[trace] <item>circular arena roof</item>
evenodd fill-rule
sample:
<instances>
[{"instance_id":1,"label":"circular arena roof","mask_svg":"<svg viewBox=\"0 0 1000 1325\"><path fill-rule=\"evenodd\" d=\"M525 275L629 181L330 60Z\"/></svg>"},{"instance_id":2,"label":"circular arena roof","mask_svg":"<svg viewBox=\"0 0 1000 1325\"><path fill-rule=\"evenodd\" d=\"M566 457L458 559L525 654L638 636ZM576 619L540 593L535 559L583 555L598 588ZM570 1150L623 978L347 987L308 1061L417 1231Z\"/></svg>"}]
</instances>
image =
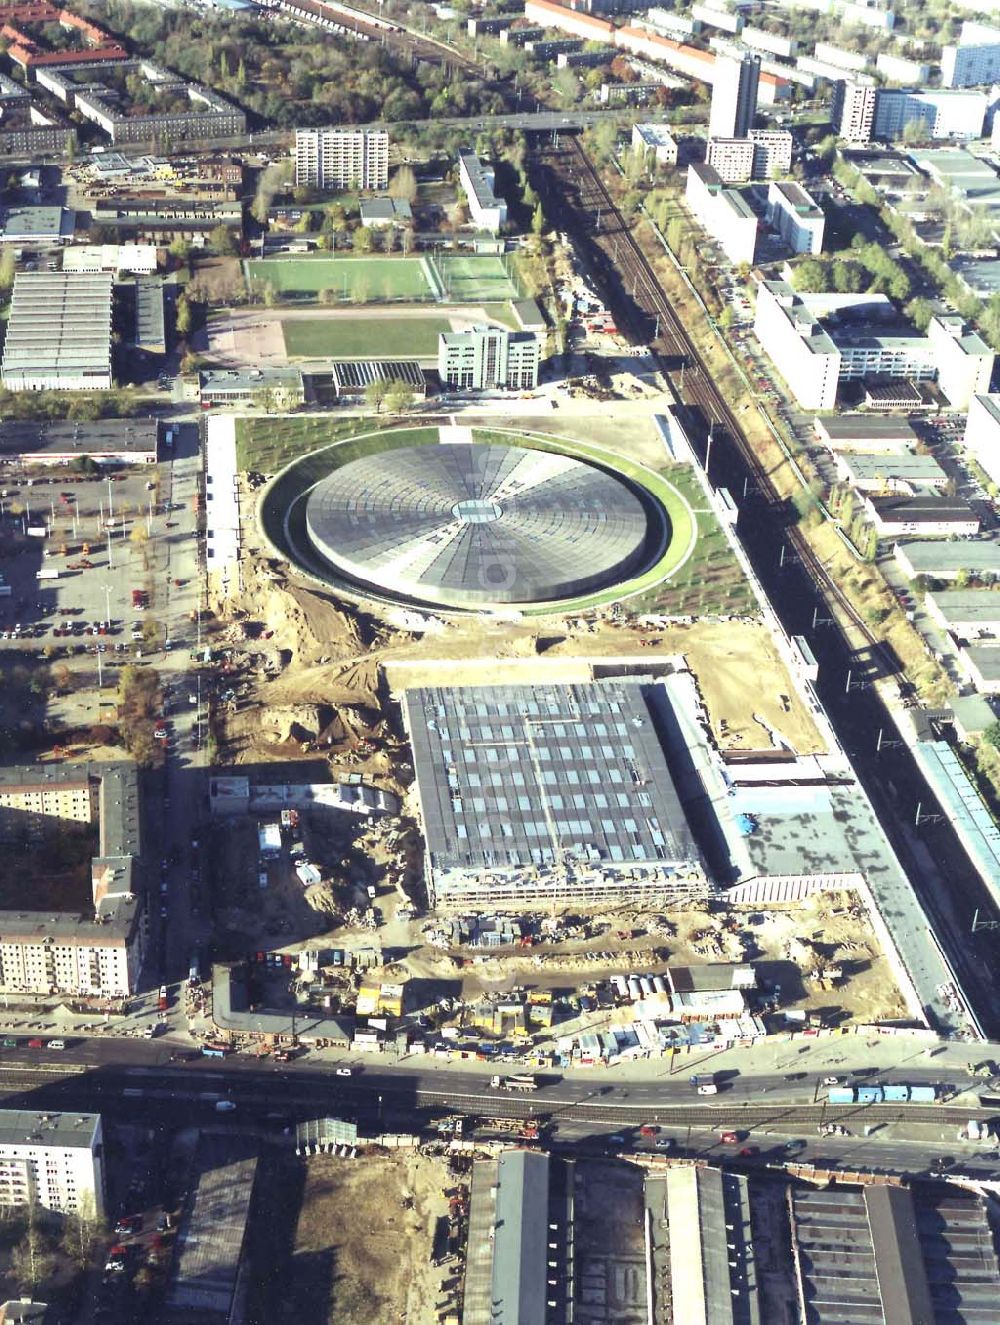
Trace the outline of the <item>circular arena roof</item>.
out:
<instances>
[{"instance_id":1,"label":"circular arena roof","mask_svg":"<svg viewBox=\"0 0 1000 1325\"><path fill-rule=\"evenodd\" d=\"M627 576L644 558L649 520L643 503L625 482L590 464L560 454L498 444L457 443L413 446L381 452L346 464L316 485L307 501L306 524L314 549L339 571L382 592L451 607L547 602L590 592Z\"/></svg>"}]
</instances>

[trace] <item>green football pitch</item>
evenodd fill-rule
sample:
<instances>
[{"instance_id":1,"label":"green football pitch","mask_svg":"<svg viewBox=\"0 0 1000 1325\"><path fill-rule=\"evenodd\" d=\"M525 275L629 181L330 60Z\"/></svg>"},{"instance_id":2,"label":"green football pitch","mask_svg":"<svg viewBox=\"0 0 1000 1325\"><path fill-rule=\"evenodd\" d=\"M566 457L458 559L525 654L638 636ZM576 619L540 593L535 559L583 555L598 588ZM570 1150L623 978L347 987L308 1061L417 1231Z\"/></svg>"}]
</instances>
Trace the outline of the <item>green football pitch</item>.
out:
<instances>
[{"instance_id":1,"label":"green football pitch","mask_svg":"<svg viewBox=\"0 0 1000 1325\"><path fill-rule=\"evenodd\" d=\"M257 288L270 283L278 294L294 296L316 295L323 290L333 290L335 298L360 304L388 300L430 299L432 293L420 258L346 258L268 259L247 262L248 282Z\"/></svg>"},{"instance_id":2,"label":"green football pitch","mask_svg":"<svg viewBox=\"0 0 1000 1325\"><path fill-rule=\"evenodd\" d=\"M432 358L436 356L438 333L451 331L450 320L444 317L427 316L406 318L312 318L285 321L283 325L286 353L291 358Z\"/></svg>"},{"instance_id":3,"label":"green football pitch","mask_svg":"<svg viewBox=\"0 0 1000 1325\"><path fill-rule=\"evenodd\" d=\"M434 269L444 300L451 303L474 302L496 302L519 299L520 295L516 280L502 258L497 256L464 256L439 253L428 259Z\"/></svg>"}]
</instances>

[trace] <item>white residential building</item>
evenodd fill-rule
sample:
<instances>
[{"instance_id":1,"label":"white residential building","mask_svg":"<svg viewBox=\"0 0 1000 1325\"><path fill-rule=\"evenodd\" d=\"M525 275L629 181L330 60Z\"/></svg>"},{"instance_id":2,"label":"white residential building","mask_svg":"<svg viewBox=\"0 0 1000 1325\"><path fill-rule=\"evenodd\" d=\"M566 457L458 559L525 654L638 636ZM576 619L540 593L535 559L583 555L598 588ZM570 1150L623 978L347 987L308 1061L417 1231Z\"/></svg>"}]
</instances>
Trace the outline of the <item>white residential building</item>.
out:
<instances>
[{"instance_id":1,"label":"white residential building","mask_svg":"<svg viewBox=\"0 0 1000 1325\"><path fill-rule=\"evenodd\" d=\"M807 253L815 255L822 252L825 226L825 215L811 195L796 182L773 182L769 186L767 198L767 222L779 232L795 253Z\"/></svg>"},{"instance_id":2,"label":"white residential building","mask_svg":"<svg viewBox=\"0 0 1000 1325\"><path fill-rule=\"evenodd\" d=\"M967 20L963 25L958 44L943 46L941 61L942 85L946 88L960 88L992 83L1000 78L1000 29L972 20Z\"/></svg>"},{"instance_id":3,"label":"white residential building","mask_svg":"<svg viewBox=\"0 0 1000 1325\"><path fill-rule=\"evenodd\" d=\"M738 138L747 137L755 119L760 73L760 56L747 55L742 59L718 57L715 62L708 133L710 138Z\"/></svg>"},{"instance_id":4,"label":"white residential building","mask_svg":"<svg viewBox=\"0 0 1000 1325\"><path fill-rule=\"evenodd\" d=\"M477 326L468 331L443 333L438 337L438 372L443 388L454 390L532 390L538 385L541 351L540 341L532 332L514 332L491 326Z\"/></svg>"},{"instance_id":5,"label":"white residential building","mask_svg":"<svg viewBox=\"0 0 1000 1325\"><path fill-rule=\"evenodd\" d=\"M797 40L793 37L780 35L750 26L745 26L741 34L741 39L744 44L753 49L767 52L785 59L790 59L795 56L797 49Z\"/></svg>"},{"instance_id":6,"label":"white residential building","mask_svg":"<svg viewBox=\"0 0 1000 1325\"><path fill-rule=\"evenodd\" d=\"M872 139L878 90L874 84L857 80L848 80L838 85L835 105L839 105L839 136L847 143L867 143Z\"/></svg>"},{"instance_id":7,"label":"white residential building","mask_svg":"<svg viewBox=\"0 0 1000 1325\"><path fill-rule=\"evenodd\" d=\"M879 89L872 134L879 141L890 141L901 137L906 126L913 122L920 122L928 136L934 139L975 139L982 135L990 97L984 92L943 89L928 90L912 89Z\"/></svg>"},{"instance_id":8,"label":"white residential building","mask_svg":"<svg viewBox=\"0 0 1000 1325\"><path fill-rule=\"evenodd\" d=\"M496 196L494 191L495 177L492 167L481 162L474 152L462 148L458 154L459 182L466 195L471 218L478 229L497 235L507 220L507 203Z\"/></svg>"},{"instance_id":9,"label":"white residential building","mask_svg":"<svg viewBox=\"0 0 1000 1325\"><path fill-rule=\"evenodd\" d=\"M725 183L741 183L772 178L789 172L791 168L793 139L790 132L783 130L752 129L745 138L709 138L705 161L714 168Z\"/></svg>"},{"instance_id":10,"label":"white residential building","mask_svg":"<svg viewBox=\"0 0 1000 1325\"><path fill-rule=\"evenodd\" d=\"M875 65L876 71L888 82L913 85L925 85L930 77L930 65L903 57L884 52L877 56Z\"/></svg>"},{"instance_id":11,"label":"white residential building","mask_svg":"<svg viewBox=\"0 0 1000 1325\"><path fill-rule=\"evenodd\" d=\"M867 70L870 62L868 56L829 43L817 42L814 48L814 55L817 60L849 72L862 72Z\"/></svg>"},{"instance_id":12,"label":"white residential building","mask_svg":"<svg viewBox=\"0 0 1000 1325\"><path fill-rule=\"evenodd\" d=\"M388 185L388 132L383 130L357 130L333 128L296 129L295 146L296 185L324 190L385 190Z\"/></svg>"},{"instance_id":13,"label":"white residential building","mask_svg":"<svg viewBox=\"0 0 1000 1325\"><path fill-rule=\"evenodd\" d=\"M93 1113L38 1111L0 1109L0 1206L17 1208L33 1205L61 1213L77 1214L101 1220L105 1213L104 1148L101 1116Z\"/></svg>"},{"instance_id":14,"label":"white residential building","mask_svg":"<svg viewBox=\"0 0 1000 1325\"><path fill-rule=\"evenodd\" d=\"M756 214L737 190L726 188L716 171L706 163L689 166L685 195L688 206L701 225L718 243L732 263L754 265L759 224Z\"/></svg>"},{"instance_id":15,"label":"white residential building","mask_svg":"<svg viewBox=\"0 0 1000 1325\"><path fill-rule=\"evenodd\" d=\"M1000 483L1000 394L975 394L969 404L967 420L963 443L966 450L986 472L993 482Z\"/></svg>"},{"instance_id":16,"label":"white residential building","mask_svg":"<svg viewBox=\"0 0 1000 1325\"><path fill-rule=\"evenodd\" d=\"M741 32L744 20L738 12L710 6L706 4L693 4L690 11L691 18L694 22L736 35Z\"/></svg>"}]
</instances>

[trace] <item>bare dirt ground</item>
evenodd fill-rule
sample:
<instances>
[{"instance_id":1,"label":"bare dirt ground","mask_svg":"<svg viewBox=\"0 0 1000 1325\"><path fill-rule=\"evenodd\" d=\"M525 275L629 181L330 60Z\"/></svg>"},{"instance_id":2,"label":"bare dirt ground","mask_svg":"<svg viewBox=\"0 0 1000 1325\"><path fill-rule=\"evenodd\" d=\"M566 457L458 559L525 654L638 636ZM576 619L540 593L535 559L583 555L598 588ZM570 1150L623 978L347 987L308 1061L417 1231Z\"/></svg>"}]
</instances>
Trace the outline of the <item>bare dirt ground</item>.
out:
<instances>
[{"instance_id":1,"label":"bare dirt ground","mask_svg":"<svg viewBox=\"0 0 1000 1325\"><path fill-rule=\"evenodd\" d=\"M309 1158L281 1320L336 1325L370 1325L400 1321L421 1325L434 1321L441 1271L430 1265L436 1220L449 1212L445 1191L450 1181L445 1161L408 1153L367 1157L353 1163L326 1156Z\"/></svg>"},{"instance_id":2,"label":"bare dirt ground","mask_svg":"<svg viewBox=\"0 0 1000 1325\"><path fill-rule=\"evenodd\" d=\"M518 984L561 989L606 977L609 971L657 974L672 966L725 962L754 961L763 980L782 985L782 1005L806 1011L825 1009L835 1019L864 1023L906 1016L906 1008L867 916L852 894L821 895L787 907L732 909L719 904L666 913L667 934L649 933L649 913L626 907L596 917L602 931L598 935L493 957L477 956L476 965L457 974L452 954L427 946L418 947L404 960L407 974L428 978L460 978L463 998L472 1001L484 993L504 992ZM827 965L839 966L844 974L833 989L823 989L807 973ZM632 938L617 938L619 932L631 932Z\"/></svg>"},{"instance_id":3,"label":"bare dirt ground","mask_svg":"<svg viewBox=\"0 0 1000 1325\"><path fill-rule=\"evenodd\" d=\"M587 660L618 656L639 657L652 664L680 654L696 677L717 741L722 749L771 750L773 733L799 754L822 752L823 745L808 710L801 702L766 626L754 621L705 621L658 630L654 636L606 618L597 621L535 620L525 623L480 619L435 624L434 630L422 635L365 620L329 596L295 583L274 581L260 564L247 562L243 597L229 600L228 608L273 631L263 653L275 661L273 670L261 672L247 704L223 719L222 754L226 762L247 762L302 753L265 749L274 744L269 734L273 724L254 710L309 704L381 707L379 680L383 669L393 691L424 684L449 685L581 680L588 678ZM220 641L255 652L256 645L242 643L243 627L236 627Z\"/></svg>"}]
</instances>

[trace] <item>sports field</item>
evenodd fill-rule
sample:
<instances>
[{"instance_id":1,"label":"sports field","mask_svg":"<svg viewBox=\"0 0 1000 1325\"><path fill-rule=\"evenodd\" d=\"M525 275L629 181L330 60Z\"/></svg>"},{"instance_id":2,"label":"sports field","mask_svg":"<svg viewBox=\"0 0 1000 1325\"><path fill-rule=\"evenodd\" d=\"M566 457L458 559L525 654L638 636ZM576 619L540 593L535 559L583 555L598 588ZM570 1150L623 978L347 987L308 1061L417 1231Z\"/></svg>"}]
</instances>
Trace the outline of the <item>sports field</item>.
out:
<instances>
[{"instance_id":1,"label":"sports field","mask_svg":"<svg viewBox=\"0 0 1000 1325\"><path fill-rule=\"evenodd\" d=\"M428 258L441 287L440 295L449 303L482 302L516 300L521 296L512 270L501 256L467 256L438 253Z\"/></svg>"},{"instance_id":2,"label":"sports field","mask_svg":"<svg viewBox=\"0 0 1000 1325\"><path fill-rule=\"evenodd\" d=\"M338 299L359 304L392 300L431 299L432 293L421 258L399 257L344 257L307 259L267 259L247 262L247 277L250 285L257 288L269 283L281 295L296 297L315 295L324 290L332 290Z\"/></svg>"},{"instance_id":3,"label":"sports field","mask_svg":"<svg viewBox=\"0 0 1000 1325\"><path fill-rule=\"evenodd\" d=\"M306 319L283 322L286 353L291 358L435 358L439 333L451 331L450 319L443 317L428 316L412 318L370 318Z\"/></svg>"}]
</instances>

